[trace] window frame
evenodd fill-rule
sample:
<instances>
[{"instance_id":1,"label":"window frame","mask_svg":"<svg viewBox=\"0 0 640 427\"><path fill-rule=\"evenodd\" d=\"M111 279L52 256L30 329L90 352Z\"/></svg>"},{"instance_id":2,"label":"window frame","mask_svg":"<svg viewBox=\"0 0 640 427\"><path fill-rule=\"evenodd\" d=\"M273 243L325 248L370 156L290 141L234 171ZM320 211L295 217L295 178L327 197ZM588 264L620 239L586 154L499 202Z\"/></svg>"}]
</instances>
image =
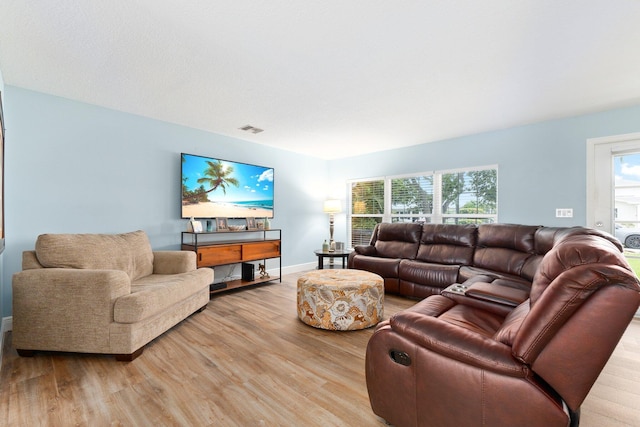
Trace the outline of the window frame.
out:
<instances>
[{"instance_id":1,"label":"window frame","mask_svg":"<svg viewBox=\"0 0 640 427\"><path fill-rule=\"evenodd\" d=\"M386 176L352 179L347 181L348 210L347 215L347 239L353 247L353 232L352 228L353 218L379 218L381 223L389 223L398 218L425 219L427 223L442 224L451 219L467 219L486 222L498 222L499 191L498 187L499 165L486 165L466 168L461 168ZM496 176L496 190L495 213L491 214L481 214L477 213L469 214L447 214L442 212L442 176L449 174L464 173L486 170L495 170ZM427 177L433 176L432 213L392 214L392 180ZM358 183L382 181L383 185L384 208L382 214L353 214L353 185Z\"/></svg>"}]
</instances>

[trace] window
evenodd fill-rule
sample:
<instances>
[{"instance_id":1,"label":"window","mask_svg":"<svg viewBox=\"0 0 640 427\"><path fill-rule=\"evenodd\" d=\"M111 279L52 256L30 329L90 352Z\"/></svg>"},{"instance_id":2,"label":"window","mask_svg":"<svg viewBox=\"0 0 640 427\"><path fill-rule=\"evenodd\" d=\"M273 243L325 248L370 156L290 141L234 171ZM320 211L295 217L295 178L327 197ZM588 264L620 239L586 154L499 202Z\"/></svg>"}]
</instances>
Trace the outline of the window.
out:
<instances>
[{"instance_id":1,"label":"window","mask_svg":"<svg viewBox=\"0 0 640 427\"><path fill-rule=\"evenodd\" d=\"M411 175L349 181L350 191L349 230L351 246L369 244L373 229L378 222L404 222L466 224L493 223L497 221L497 167L493 166L453 171L444 171Z\"/></svg>"},{"instance_id":2,"label":"window","mask_svg":"<svg viewBox=\"0 0 640 427\"><path fill-rule=\"evenodd\" d=\"M382 222L385 209L385 200L384 193L385 181L381 179L368 181L352 182L350 193L351 197L349 213L350 215L350 239L352 246L359 245L368 244L374 227L378 223Z\"/></svg>"}]
</instances>

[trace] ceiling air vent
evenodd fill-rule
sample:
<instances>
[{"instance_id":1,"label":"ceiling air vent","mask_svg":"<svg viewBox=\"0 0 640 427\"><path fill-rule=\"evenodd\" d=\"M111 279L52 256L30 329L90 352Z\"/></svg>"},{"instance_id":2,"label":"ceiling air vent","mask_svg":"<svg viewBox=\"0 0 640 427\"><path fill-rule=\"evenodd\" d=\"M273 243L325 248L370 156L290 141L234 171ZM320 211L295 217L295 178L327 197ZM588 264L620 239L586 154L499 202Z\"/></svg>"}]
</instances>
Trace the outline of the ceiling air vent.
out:
<instances>
[{"instance_id":1,"label":"ceiling air vent","mask_svg":"<svg viewBox=\"0 0 640 427\"><path fill-rule=\"evenodd\" d=\"M241 130L253 133L253 134L257 134L262 132L265 130L249 125L242 126L244 127L238 128Z\"/></svg>"}]
</instances>

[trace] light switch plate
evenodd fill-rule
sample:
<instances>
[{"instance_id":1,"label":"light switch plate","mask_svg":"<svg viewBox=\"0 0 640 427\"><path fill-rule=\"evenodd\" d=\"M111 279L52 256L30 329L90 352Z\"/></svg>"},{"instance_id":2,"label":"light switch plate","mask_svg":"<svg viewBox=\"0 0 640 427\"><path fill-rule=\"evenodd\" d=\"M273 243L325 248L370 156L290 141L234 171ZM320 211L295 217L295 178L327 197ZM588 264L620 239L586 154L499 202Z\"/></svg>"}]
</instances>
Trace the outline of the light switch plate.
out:
<instances>
[{"instance_id":1,"label":"light switch plate","mask_svg":"<svg viewBox=\"0 0 640 427\"><path fill-rule=\"evenodd\" d=\"M557 208L556 211L556 217L559 218L572 218L573 216L573 209L571 208Z\"/></svg>"}]
</instances>

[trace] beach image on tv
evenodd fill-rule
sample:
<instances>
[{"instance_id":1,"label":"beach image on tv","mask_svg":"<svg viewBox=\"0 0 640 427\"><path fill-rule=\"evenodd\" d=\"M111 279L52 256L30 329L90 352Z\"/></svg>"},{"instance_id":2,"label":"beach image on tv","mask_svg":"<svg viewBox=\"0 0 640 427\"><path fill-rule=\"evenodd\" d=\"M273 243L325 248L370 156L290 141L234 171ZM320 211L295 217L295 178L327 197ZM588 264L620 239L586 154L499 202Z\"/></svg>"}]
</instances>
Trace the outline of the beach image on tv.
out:
<instances>
[{"instance_id":1,"label":"beach image on tv","mask_svg":"<svg viewBox=\"0 0 640 427\"><path fill-rule=\"evenodd\" d=\"M193 155L182 153L182 218L213 218L218 217L229 218L264 217L273 218L274 197L273 180L275 171L271 168Z\"/></svg>"}]
</instances>

